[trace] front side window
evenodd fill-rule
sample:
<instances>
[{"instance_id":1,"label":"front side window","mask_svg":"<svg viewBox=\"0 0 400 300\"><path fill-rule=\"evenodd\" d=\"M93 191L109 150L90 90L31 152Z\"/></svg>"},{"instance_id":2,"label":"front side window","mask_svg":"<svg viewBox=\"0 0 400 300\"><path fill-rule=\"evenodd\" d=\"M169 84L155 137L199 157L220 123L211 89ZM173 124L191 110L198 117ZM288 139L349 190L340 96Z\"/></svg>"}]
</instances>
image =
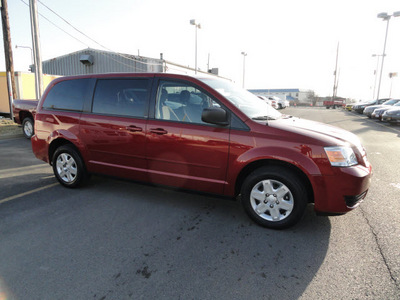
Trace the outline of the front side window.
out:
<instances>
[{"instance_id":1,"label":"front side window","mask_svg":"<svg viewBox=\"0 0 400 300\"><path fill-rule=\"evenodd\" d=\"M43 108L47 109L66 110L78 111L82 111L84 100L87 90L89 86L89 79L75 79L69 80L62 81L53 86L47 95L45 99L43 104Z\"/></svg>"},{"instance_id":2,"label":"front side window","mask_svg":"<svg viewBox=\"0 0 400 300\"><path fill-rule=\"evenodd\" d=\"M148 99L149 89L149 80L145 79L102 79L97 81L93 102L92 113L137 117L145 117Z\"/></svg>"},{"instance_id":3,"label":"front side window","mask_svg":"<svg viewBox=\"0 0 400 300\"><path fill-rule=\"evenodd\" d=\"M193 86L181 82L165 81L161 81L159 85L157 96L155 117L158 119L201 124L208 124L201 120L202 112L204 108L208 108L214 106L220 106L206 94Z\"/></svg>"}]
</instances>

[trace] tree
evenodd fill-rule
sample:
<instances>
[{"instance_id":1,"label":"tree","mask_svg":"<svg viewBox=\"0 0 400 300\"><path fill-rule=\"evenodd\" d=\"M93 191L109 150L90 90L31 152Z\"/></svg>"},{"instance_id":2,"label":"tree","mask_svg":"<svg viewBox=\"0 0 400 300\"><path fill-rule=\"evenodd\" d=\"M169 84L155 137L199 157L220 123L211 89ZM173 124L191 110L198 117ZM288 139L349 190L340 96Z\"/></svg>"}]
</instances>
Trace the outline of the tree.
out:
<instances>
[{"instance_id":1,"label":"tree","mask_svg":"<svg viewBox=\"0 0 400 300\"><path fill-rule=\"evenodd\" d=\"M306 96L307 101L311 103L309 104L312 104L312 106L315 106L317 101L317 96L313 90L308 90Z\"/></svg>"}]
</instances>

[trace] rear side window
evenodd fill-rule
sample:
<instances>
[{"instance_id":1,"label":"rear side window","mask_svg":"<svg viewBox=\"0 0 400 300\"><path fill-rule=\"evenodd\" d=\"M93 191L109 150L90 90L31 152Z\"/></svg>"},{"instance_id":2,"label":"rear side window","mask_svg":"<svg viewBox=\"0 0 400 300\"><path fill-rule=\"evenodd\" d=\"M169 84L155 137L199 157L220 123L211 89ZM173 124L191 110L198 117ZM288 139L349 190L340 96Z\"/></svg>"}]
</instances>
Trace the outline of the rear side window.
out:
<instances>
[{"instance_id":1,"label":"rear side window","mask_svg":"<svg viewBox=\"0 0 400 300\"><path fill-rule=\"evenodd\" d=\"M96 88L93 100L92 112L94 113L115 115L137 117L144 117L146 114L148 97L149 95L149 79L102 79L97 81Z\"/></svg>"},{"instance_id":2,"label":"rear side window","mask_svg":"<svg viewBox=\"0 0 400 300\"><path fill-rule=\"evenodd\" d=\"M75 111L82 111L84 100L89 84L89 79L75 79L71 80L62 81L53 86L47 95L45 99L43 104L43 108L48 109L70 110Z\"/></svg>"}]
</instances>

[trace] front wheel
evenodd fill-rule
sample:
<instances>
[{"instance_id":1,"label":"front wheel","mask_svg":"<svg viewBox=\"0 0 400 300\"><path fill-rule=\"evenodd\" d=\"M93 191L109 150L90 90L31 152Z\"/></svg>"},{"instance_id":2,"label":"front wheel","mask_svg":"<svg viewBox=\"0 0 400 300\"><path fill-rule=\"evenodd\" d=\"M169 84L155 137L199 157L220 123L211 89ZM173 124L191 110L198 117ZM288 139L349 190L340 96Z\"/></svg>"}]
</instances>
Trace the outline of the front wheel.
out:
<instances>
[{"instance_id":1,"label":"front wheel","mask_svg":"<svg viewBox=\"0 0 400 300\"><path fill-rule=\"evenodd\" d=\"M262 226L275 229L280 229L287 228L297 223L303 216L307 203L307 193L304 185L297 175L288 169L276 166L270 167L263 167L256 170L247 177L243 183L241 192L242 198L242 204L246 212L253 221Z\"/></svg>"},{"instance_id":2,"label":"front wheel","mask_svg":"<svg viewBox=\"0 0 400 300\"><path fill-rule=\"evenodd\" d=\"M58 181L63 185L67 187L72 188L80 186L84 181L88 177L82 160L79 154L75 149L75 148L69 145L65 145L59 147L55 152L53 156L52 163L53 171Z\"/></svg>"}]
</instances>

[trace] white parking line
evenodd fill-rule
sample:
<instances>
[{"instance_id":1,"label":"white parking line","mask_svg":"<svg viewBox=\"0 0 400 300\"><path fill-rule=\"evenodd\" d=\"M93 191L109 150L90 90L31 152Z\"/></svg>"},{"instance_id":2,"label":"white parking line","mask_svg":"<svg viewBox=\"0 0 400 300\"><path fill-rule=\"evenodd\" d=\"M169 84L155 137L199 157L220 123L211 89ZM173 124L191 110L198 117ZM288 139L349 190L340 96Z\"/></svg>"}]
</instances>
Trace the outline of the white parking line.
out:
<instances>
[{"instance_id":1,"label":"white parking line","mask_svg":"<svg viewBox=\"0 0 400 300\"><path fill-rule=\"evenodd\" d=\"M46 173L52 173L51 166L47 164L43 164L41 165L35 165L23 167L7 169L0 170L0 179L5 178L15 177L19 176Z\"/></svg>"},{"instance_id":2,"label":"white parking line","mask_svg":"<svg viewBox=\"0 0 400 300\"><path fill-rule=\"evenodd\" d=\"M59 183L54 183L49 185L48 185L38 188L22 193L12 196L5 198L0 200L0 204L16 199L21 197L35 193L39 191L41 191L50 188L54 186L59 185Z\"/></svg>"}]
</instances>

